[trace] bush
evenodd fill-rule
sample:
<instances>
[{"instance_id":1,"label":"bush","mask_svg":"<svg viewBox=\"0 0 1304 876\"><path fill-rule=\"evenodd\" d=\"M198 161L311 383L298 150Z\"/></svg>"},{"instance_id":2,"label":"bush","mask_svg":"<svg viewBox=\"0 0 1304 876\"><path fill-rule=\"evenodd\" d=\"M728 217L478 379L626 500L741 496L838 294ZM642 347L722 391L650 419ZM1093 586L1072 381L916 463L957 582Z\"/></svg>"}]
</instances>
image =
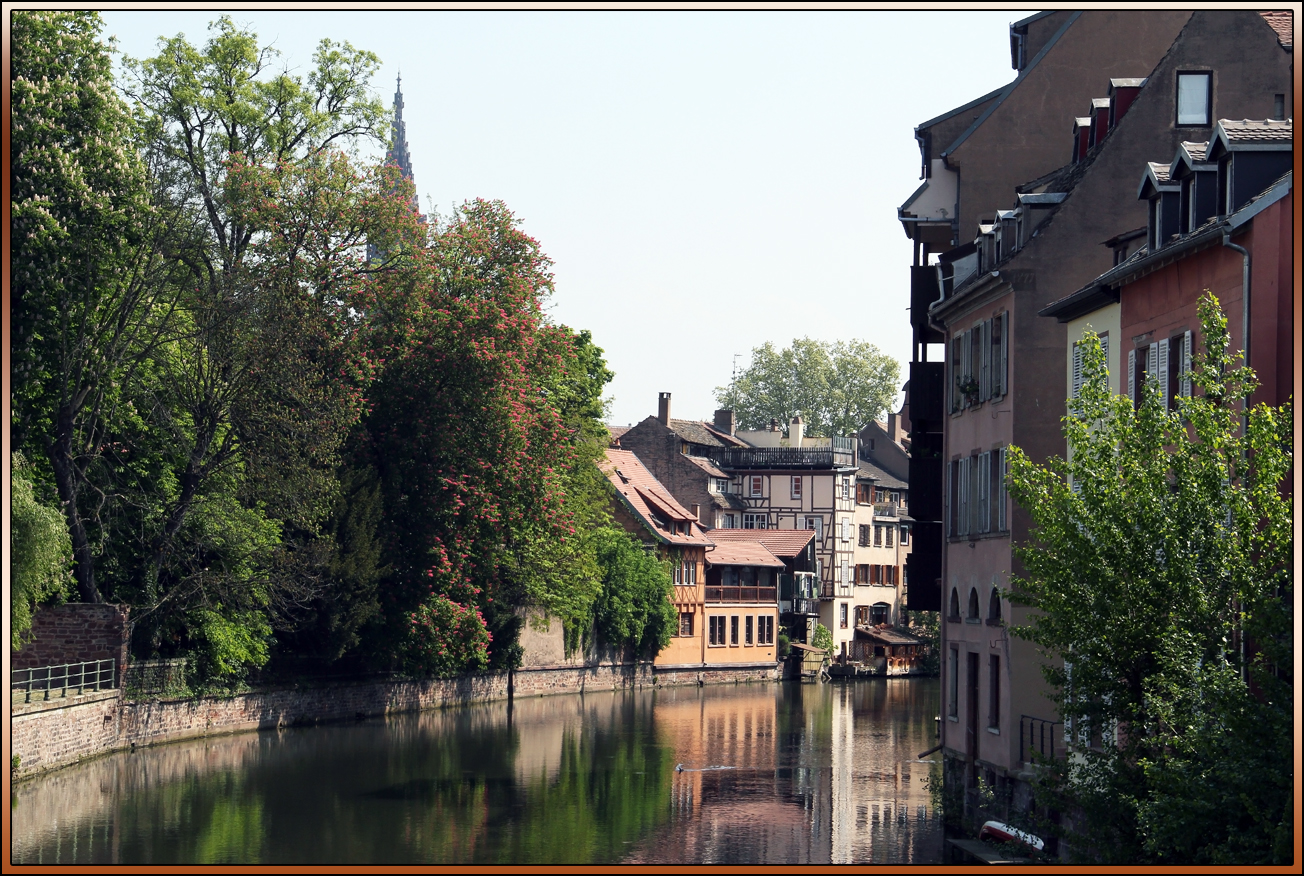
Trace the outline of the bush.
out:
<instances>
[{"instance_id":1,"label":"bush","mask_svg":"<svg viewBox=\"0 0 1304 876\"><path fill-rule=\"evenodd\" d=\"M21 453L14 452L11 457L11 547L12 553L11 626L11 646L15 651L21 647L25 634L30 630L34 608L43 602L62 601L66 594L71 580L72 549L67 526L61 511L38 500L34 472Z\"/></svg>"}]
</instances>

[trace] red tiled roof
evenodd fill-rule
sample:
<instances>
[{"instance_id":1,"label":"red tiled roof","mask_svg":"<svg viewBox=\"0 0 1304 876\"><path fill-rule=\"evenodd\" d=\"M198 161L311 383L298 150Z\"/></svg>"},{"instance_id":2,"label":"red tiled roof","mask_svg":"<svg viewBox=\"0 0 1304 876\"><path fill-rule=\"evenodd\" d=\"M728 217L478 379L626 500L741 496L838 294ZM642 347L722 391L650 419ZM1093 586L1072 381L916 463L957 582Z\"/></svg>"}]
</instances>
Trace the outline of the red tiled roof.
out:
<instances>
[{"instance_id":1,"label":"red tiled roof","mask_svg":"<svg viewBox=\"0 0 1304 876\"><path fill-rule=\"evenodd\" d=\"M660 538L668 543L680 545L712 545L712 540L707 537L691 512L678 503L632 452L612 448L605 451L605 459L600 462L600 468L631 510ZM658 516L689 523L689 534L672 533L657 520Z\"/></svg>"},{"instance_id":2,"label":"red tiled roof","mask_svg":"<svg viewBox=\"0 0 1304 876\"><path fill-rule=\"evenodd\" d=\"M717 541L716 546L707 553L707 563L712 566L728 565L733 566L783 567L783 562L758 541L735 539Z\"/></svg>"},{"instance_id":3,"label":"red tiled roof","mask_svg":"<svg viewBox=\"0 0 1304 876\"><path fill-rule=\"evenodd\" d=\"M790 558L798 556L812 540L815 534L815 530L751 529L717 529L710 530L710 537L718 546L726 541L747 542L758 542L778 558Z\"/></svg>"},{"instance_id":4,"label":"red tiled roof","mask_svg":"<svg viewBox=\"0 0 1304 876\"><path fill-rule=\"evenodd\" d=\"M1293 49L1293 13L1289 11L1271 11L1259 13L1270 27L1276 32L1280 44L1287 49Z\"/></svg>"}]
</instances>

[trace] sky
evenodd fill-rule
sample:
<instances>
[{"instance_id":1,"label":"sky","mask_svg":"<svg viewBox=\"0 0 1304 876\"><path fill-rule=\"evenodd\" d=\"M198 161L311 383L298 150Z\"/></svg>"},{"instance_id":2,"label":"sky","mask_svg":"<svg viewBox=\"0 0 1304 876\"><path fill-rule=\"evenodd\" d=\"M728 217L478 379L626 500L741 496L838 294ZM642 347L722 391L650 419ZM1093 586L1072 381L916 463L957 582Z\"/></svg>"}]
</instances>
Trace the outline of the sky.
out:
<instances>
[{"instance_id":1,"label":"sky","mask_svg":"<svg viewBox=\"0 0 1304 876\"><path fill-rule=\"evenodd\" d=\"M389 106L400 71L414 178L422 209L446 213L476 196L504 201L554 262L556 291L547 308L555 322L591 331L616 376L608 387L610 424L628 426L656 413L658 392L671 391L673 417L710 420L716 394L766 341L783 348L797 338L868 341L900 362L905 381L911 341L907 307L912 249L895 212L921 182L914 126L1011 81L1008 25L1033 11L920 12L898 11L766 12L348 11L274 12L242 10L231 15L281 52L277 64L306 78L319 40L344 41L377 54L383 63L371 86ZM199 48L217 11L103 11L104 31L126 57L154 55L159 37L181 34Z\"/></svg>"}]
</instances>

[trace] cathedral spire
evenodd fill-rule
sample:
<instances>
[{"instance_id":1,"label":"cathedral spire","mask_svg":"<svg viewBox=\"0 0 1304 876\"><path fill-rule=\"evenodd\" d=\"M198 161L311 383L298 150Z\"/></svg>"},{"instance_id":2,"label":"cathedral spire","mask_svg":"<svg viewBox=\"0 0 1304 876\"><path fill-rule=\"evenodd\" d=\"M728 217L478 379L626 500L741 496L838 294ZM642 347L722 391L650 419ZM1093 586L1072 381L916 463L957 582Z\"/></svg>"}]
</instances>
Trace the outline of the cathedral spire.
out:
<instances>
[{"instance_id":1,"label":"cathedral spire","mask_svg":"<svg viewBox=\"0 0 1304 876\"><path fill-rule=\"evenodd\" d=\"M393 107L392 134L392 144L387 152L386 163L399 167L403 177L410 181L414 180L409 149L406 137L406 127L403 117L404 104L401 89L401 70L398 75ZM419 201L414 193L412 203L413 210L419 212Z\"/></svg>"}]
</instances>

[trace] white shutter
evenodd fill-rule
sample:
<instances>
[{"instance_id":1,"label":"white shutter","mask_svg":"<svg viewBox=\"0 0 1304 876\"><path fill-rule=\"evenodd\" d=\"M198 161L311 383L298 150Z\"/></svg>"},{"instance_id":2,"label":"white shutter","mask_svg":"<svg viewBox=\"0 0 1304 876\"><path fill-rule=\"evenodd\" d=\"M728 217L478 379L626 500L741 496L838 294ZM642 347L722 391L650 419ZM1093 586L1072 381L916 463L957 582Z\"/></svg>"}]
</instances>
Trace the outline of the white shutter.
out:
<instances>
[{"instance_id":1,"label":"white shutter","mask_svg":"<svg viewBox=\"0 0 1304 876\"><path fill-rule=\"evenodd\" d=\"M991 358L990 353L991 319L984 321L981 325L981 330L979 334L980 386L979 400L988 400L991 396Z\"/></svg>"},{"instance_id":2,"label":"white shutter","mask_svg":"<svg viewBox=\"0 0 1304 876\"><path fill-rule=\"evenodd\" d=\"M1079 397L1082 380L1082 351L1081 342L1074 342L1072 350L1072 365L1070 399L1076 399Z\"/></svg>"},{"instance_id":3,"label":"white shutter","mask_svg":"<svg viewBox=\"0 0 1304 876\"><path fill-rule=\"evenodd\" d=\"M1148 346L1146 354L1146 377L1145 382L1147 386L1156 380L1158 371L1158 344L1151 344Z\"/></svg>"},{"instance_id":4,"label":"white shutter","mask_svg":"<svg viewBox=\"0 0 1304 876\"><path fill-rule=\"evenodd\" d=\"M1169 341L1165 339L1152 346L1157 347L1157 374L1164 411L1168 410L1170 400L1168 396L1169 346Z\"/></svg>"},{"instance_id":5,"label":"white shutter","mask_svg":"<svg viewBox=\"0 0 1304 876\"><path fill-rule=\"evenodd\" d=\"M1128 377L1128 396L1135 407L1137 398L1135 377L1136 375L1136 351L1135 349L1128 352L1128 363L1127 367Z\"/></svg>"},{"instance_id":6,"label":"white shutter","mask_svg":"<svg viewBox=\"0 0 1304 876\"><path fill-rule=\"evenodd\" d=\"M1109 350L1109 335L1105 333L1100 339L1107 376L1109 369L1109 360L1108 356Z\"/></svg>"},{"instance_id":7,"label":"white shutter","mask_svg":"<svg viewBox=\"0 0 1304 876\"><path fill-rule=\"evenodd\" d=\"M958 495L957 535L963 536L968 534L968 457L963 457L959 460L958 473Z\"/></svg>"},{"instance_id":8,"label":"white shutter","mask_svg":"<svg viewBox=\"0 0 1304 876\"><path fill-rule=\"evenodd\" d=\"M1191 381L1190 376L1192 353L1192 335L1189 330L1184 333L1181 368L1182 379L1181 384L1181 394L1187 398L1191 397Z\"/></svg>"},{"instance_id":9,"label":"white shutter","mask_svg":"<svg viewBox=\"0 0 1304 876\"><path fill-rule=\"evenodd\" d=\"M972 375L972 354L973 334L972 329L963 333L962 338L962 363L961 367L963 383L969 383L976 375ZM966 394L961 404L967 407L968 403Z\"/></svg>"}]
</instances>

